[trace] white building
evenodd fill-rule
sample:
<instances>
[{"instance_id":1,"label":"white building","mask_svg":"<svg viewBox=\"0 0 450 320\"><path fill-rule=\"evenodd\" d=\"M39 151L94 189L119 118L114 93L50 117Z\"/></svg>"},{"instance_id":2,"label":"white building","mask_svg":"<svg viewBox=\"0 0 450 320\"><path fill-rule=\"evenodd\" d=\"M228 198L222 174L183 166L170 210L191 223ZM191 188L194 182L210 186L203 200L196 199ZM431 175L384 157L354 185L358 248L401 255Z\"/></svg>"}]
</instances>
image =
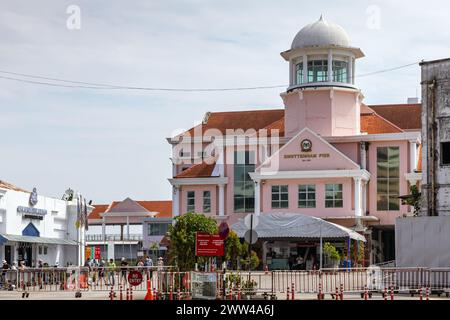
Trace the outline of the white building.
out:
<instances>
[{"instance_id":1,"label":"white building","mask_svg":"<svg viewBox=\"0 0 450 320\"><path fill-rule=\"evenodd\" d=\"M57 265L64 266L68 264L81 265L84 260L84 226L77 226L81 216L76 197L69 201L38 195L35 188L30 192L19 188L6 182L0 181L0 259L5 260L10 264L24 260L27 266L36 266L39 260L51 266ZM90 213L92 207L87 206L87 213Z\"/></svg>"}]
</instances>

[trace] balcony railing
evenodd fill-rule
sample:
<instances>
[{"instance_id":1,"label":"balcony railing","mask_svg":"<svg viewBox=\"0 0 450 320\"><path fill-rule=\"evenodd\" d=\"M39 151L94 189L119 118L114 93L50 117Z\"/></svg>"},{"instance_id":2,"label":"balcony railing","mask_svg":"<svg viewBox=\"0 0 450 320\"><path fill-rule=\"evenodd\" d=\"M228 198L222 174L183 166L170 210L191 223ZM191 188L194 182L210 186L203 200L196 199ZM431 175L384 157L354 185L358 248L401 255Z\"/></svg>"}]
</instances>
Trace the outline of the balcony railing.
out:
<instances>
[{"instance_id":1,"label":"balcony railing","mask_svg":"<svg viewBox=\"0 0 450 320\"><path fill-rule=\"evenodd\" d=\"M122 236L118 234L110 235L105 235L105 237L104 238L102 234L88 234L90 235L86 235L85 240L88 241L142 241L143 239L143 235L141 234L129 234L129 236L125 234Z\"/></svg>"}]
</instances>

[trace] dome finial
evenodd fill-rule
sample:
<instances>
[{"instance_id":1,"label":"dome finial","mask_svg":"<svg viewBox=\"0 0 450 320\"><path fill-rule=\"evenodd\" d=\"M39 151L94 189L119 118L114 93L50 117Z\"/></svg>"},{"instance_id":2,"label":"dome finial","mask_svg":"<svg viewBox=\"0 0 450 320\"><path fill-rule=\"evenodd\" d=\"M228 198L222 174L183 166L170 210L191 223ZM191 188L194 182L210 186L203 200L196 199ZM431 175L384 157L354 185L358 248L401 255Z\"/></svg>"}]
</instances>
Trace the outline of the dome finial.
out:
<instances>
[{"instance_id":1,"label":"dome finial","mask_svg":"<svg viewBox=\"0 0 450 320\"><path fill-rule=\"evenodd\" d=\"M319 20L320 21L324 21L323 14L321 14Z\"/></svg>"}]
</instances>

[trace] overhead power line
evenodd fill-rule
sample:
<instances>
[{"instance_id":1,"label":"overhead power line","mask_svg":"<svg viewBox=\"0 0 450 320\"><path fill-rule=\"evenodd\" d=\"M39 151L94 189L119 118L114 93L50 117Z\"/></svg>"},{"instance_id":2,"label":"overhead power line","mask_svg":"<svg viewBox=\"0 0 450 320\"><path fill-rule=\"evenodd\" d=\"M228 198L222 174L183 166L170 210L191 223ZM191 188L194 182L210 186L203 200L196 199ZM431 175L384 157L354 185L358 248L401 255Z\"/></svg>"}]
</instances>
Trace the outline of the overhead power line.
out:
<instances>
[{"instance_id":1,"label":"overhead power line","mask_svg":"<svg viewBox=\"0 0 450 320\"><path fill-rule=\"evenodd\" d=\"M44 85L48 86L70 88L104 90L129 90L152 91L186 92L206 92L229 91L237 91L258 90L288 87L288 85L286 84L263 86L236 87L222 88L175 88L153 87L146 87L122 85L111 84L71 80L31 74L21 73L3 70L0 70L0 74L6 74L11 76L4 76L0 75L0 79L12 81L22 82L30 84ZM356 77L364 77L397 70L418 64L419 61L412 63L403 65L392 68L380 70L373 72L354 76ZM37 80L29 80L31 79L39 79ZM23 78L17 78L17 76L21 77Z\"/></svg>"}]
</instances>

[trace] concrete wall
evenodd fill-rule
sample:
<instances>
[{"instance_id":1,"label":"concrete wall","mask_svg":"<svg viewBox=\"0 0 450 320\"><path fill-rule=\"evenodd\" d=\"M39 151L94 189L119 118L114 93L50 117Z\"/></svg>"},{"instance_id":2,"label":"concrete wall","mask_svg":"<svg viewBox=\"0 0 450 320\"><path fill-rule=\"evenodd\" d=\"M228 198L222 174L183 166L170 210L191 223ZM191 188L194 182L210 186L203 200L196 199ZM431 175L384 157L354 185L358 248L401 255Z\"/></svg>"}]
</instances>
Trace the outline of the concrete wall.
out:
<instances>
[{"instance_id":1,"label":"concrete wall","mask_svg":"<svg viewBox=\"0 0 450 320\"><path fill-rule=\"evenodd\" d=\"M438 61L426 62L421 65L422 69L422 139L423 146L422 159L422 169L423 175L422 188L422 215L428 215L428 200L431 181L430 177L431 159L429 156L429 144L431 140L430 130L431 116L431 89L428 83L434 79L436 80L435 99L435 121L437 126L435 147L436 149L436 161L435 165L436 169L436 210L437 215L450 215L450 166L445 166L441 165L441 153L440 146L441 142L446 142L450 141L450 82L447 80L450 76L450 59Z\"/></svg>"},{"instance_id":2,"label":"concrete wall","mask_svg":"<svg viewBox=\"0 0 450 320\"><path fill-rule=\"evenodd\" d=\"M450 216L438 216L436 217L409 217L396 219L395 228L396 267L450 267Z\"/></svg>"}]
</instances>

